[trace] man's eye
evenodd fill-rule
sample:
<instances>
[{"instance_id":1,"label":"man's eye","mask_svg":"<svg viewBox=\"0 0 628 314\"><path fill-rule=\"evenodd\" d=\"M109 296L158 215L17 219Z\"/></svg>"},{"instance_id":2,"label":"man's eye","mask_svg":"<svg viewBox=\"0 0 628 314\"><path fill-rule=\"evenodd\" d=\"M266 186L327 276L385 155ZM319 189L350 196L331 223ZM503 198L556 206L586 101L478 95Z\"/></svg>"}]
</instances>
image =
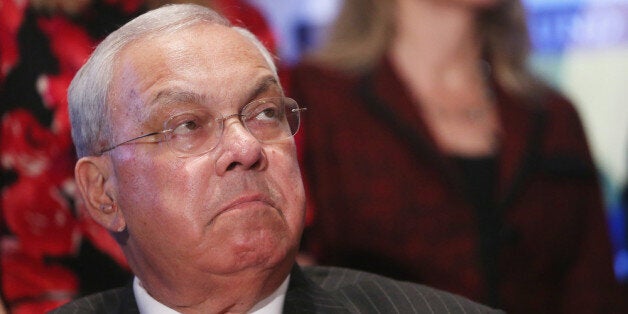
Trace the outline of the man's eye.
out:
<instances>
[{"instance_id":1,"label":"man's eye","mask_svg":"<svg viewBox=\"0 0 628 314\"><path fill-rule=\"evenodd\" d=\"M173 133L176 135L183 135L190 134L202 126L196 121L194 120L187 120L185 121L180 123L173 129Z\"/></svg>"},{"instance_id":2,"label":"man's eye","mask_svg":"<svg viewBox=\"0 0 628 314\"><path fill-rule=\"evenodd\" d=\"M267 108L262 111L258 114L258 118L265 119L271 119L276 118L278 114L277 112L277 108L273 108Z\"/></svg>"},{"instance_id":3,"label":"man's eye","mask_svg":"<svg viewBox=\"0 0 628 314\"><path fill-rule=\"evenodd\" d=\"M280 109L275 105L271 103L267 103L269 104L265 104L265 106L256 108L255 113L250 118L261 122L264 121L273 121L281 118L280 116L281 114Z\"/></svg>"}]
</instances>

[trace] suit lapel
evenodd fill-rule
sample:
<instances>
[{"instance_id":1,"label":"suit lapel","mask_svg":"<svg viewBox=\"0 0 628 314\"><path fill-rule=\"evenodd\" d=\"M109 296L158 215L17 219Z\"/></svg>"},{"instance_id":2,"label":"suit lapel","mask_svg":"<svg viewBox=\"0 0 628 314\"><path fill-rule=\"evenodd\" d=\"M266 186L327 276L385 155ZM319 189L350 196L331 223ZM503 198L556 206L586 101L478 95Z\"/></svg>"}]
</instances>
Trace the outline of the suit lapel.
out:
<instances>
[{"instance_id":1,"label":"suit lapel","mask_svg":"<svg viewBox=\"0 0 628 314\"><path fill-rule=\"evenodd\" d=\"M285 300L283 313L347 313L349 312L344 305L329 293L324 290L306 277L303 273L299 266L296 263L292 270L288 289Z\"/></svg>"},{"instance_id":2,"label":"suit lapel","mask_svg":"<svg viewBox=\"0 0 628 314\"><path fill-rule=\"evenodd\" d=\"M112 311L112 313L129 314L139 314L139 310L137 304L134 294L132 284L126 286L117 296L119 299L119 307L117 311ZM118 302L111 302L115 304Z\"/></svg>"}]
</instances>

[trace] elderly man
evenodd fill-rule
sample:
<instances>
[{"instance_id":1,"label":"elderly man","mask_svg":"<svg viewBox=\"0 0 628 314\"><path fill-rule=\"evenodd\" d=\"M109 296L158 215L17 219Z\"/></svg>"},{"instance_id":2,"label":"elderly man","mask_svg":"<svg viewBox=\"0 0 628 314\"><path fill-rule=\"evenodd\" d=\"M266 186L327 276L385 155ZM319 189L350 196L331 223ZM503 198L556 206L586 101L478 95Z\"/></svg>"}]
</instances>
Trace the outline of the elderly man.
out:
<instances>
[{"instance_id":1,"label":"elderly man","mask_svg":"<svg viewBox=\"0 0 628 314\"><path fill-rule=\"evenodd\" d=\"M171 5L149 12L128 23L103 41L72 82L69 93L73 138L80 158L75 169L77 183L87 208L95 220L110 230L120 244L136 277L132 285L79 299L58 309L56 313L177 313L237 313L263 311L267 313L425 312L488 312L492 310L462 298L415 284L399 282L370 274L343 269L318 267L302 269L294 263L304 223L305 197L292 136L298 131L301 110L295 101L284 96L271 55L250 32L232 25L210 9L193 5Z\"/></svg>"}]
</instances>

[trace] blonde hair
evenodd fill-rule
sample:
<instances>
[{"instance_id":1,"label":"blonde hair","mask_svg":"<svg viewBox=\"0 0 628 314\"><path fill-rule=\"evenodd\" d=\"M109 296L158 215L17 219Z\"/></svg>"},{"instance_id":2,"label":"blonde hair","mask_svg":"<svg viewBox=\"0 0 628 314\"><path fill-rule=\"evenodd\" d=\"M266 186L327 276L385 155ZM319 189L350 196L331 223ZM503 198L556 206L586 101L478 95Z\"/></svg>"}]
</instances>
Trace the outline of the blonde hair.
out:
<instances>
[{"instance_id":1,"label":"blonde hair","mask_svg":"<svg viewBox=\"0 0 628 314\"><path fill-rule=\"evenodd\" d=\"M344 0L343 6L330 29L327 39L321 48L311 53L308 58L327 66L347 72L361 73L370 70L379 60L389 46L394 33L395 23L394 10L395 2L388 0Z\"/></svg>"},{"instance_id":2,"label":"blonde hair","mask_svg":"<svg viewBox=\"0 0 628 314\"><path fill-rule=\"evenodd\" d=\"M395 1L385 0L344 0L344 4L329 32L328 38L321 48L308 56L309 60L346 72L355 74L369 72L386 52L394 36L395 28ZM541 86L538 79L532 74L527 65L530 44L528 34L524 9L519 0L503 0L493 7L484 10L478 17L479 33L481 39L484 56L491 65L494 78L506 91L523 96L537 92Z\"/></svg>"}]
</instances>

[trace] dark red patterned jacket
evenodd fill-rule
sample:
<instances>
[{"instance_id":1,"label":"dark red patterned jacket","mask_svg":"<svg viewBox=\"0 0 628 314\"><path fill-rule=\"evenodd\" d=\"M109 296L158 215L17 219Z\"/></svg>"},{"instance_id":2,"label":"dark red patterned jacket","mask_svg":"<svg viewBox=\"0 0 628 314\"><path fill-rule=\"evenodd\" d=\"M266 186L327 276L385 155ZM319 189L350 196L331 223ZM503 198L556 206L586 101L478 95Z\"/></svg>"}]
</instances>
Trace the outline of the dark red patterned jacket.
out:
<instances>
[{"instance_id":1,"label":"dark red patterned jacket","mask_svg":"<svg viewBox=\"0 0 628 314\"><path fill-rule=\"evenodd\" d=\"M347 76L306 63L299 66L291 73L292 95L307 111L304 115L303 169L314 205L314 220L306 234L306 246L322 264L332 264L370 270L395 277L419 282L464 295L482 302L487 302L487 277L493 278L499 307L511 313L611 313L614 302L620 302L612 270L611 250L599 186L581 123L573 106L556 92L532 96L528 102L506 94L496 85L494 89L503 130L497 161L496 193L494 203L500 227L494 238L494 263L486 271L479 248L478 225L474 211L464 190L460 171L452 160L438 152L407 92L386 58L372 73L358 77Z\"/></svg>"}]
</instances>

